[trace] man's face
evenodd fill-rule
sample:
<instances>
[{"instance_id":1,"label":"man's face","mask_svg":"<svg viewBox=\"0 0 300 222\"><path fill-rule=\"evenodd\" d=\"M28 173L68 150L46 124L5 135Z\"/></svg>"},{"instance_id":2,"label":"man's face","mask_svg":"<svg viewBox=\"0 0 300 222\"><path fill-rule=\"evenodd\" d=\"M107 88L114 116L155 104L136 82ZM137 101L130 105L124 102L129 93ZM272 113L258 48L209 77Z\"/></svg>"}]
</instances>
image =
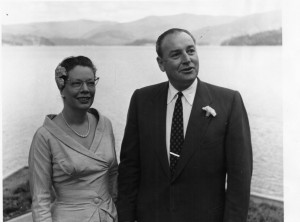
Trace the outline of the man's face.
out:
<instances>
[{"instance_id":1,"label":"man's face","mask_svg":"<svg viewBox=\"0 0 300 222\"><path fill-rule=\"evenodd\" d=\"M178 32L167 35L162 42L161 48L162 50L162 58L158 57L157 61L161 70L167 74L168 78L171 83L177 90L181 91L189 87L193 82L198 75L199 65L199 61L195 45L193 39L187 33L183 32Z\"/></svg>"}]
</instances>

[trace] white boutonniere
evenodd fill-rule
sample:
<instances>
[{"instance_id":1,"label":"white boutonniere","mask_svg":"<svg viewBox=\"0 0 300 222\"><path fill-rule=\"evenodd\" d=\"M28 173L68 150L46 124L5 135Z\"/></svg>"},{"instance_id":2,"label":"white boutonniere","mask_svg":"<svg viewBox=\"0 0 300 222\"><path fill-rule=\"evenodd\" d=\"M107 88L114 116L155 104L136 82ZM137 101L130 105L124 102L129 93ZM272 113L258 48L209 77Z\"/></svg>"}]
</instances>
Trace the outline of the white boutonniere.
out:
<instances>
[{"instance_id":1,"label":"white boutonniere","mask_svg":"<svg viewBox=\"0 0 300 222\"><path fill-rule=\"evenodd\" d=\"M209 106L204 106L206 107L202 107L202 110L206 111L206 117L209 117L211 114L214 118L217 114L216 111L214 109Z\"/></svg>"}]
</instances>

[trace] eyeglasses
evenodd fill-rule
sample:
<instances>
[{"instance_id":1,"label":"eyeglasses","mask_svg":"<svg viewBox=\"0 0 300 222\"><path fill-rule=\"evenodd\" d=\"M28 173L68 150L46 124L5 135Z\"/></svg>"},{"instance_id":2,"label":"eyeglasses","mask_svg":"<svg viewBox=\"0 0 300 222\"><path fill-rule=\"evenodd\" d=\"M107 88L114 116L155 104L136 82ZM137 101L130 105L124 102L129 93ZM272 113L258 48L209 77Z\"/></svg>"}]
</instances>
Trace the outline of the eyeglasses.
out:
<instances>
[{"instance_id":1,"label":"eyeglasses","mask_svg":"<svg viewBox=\"0 0 300 222\"><path fill-rule=\"evenodd\" d=\"M75 89L77 90L81 89L81 88L83 85L83 83L87 83L86 84L89 89L94 89L97 84L99 80L99 77L98 77L93 80L89 79L90 80L81 81L83 80L69 80L71 79L66 80L66 82L70 82L70 86Z\"/></svg>"}]
</instances>

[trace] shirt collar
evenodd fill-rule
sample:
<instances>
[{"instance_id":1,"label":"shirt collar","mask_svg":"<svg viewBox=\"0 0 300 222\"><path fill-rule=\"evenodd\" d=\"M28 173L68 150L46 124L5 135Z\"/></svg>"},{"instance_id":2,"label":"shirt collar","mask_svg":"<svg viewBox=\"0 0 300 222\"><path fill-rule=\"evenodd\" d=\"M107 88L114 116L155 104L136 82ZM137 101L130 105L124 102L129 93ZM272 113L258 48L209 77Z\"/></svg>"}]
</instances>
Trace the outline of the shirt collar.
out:
<instances>
[{"instance_id":1,"label":"shirt collar","mask_svg":"<svg viewBox=\"0 0 300 222\"><path fill-rule=\"evenodd\" d=\"M195 97L197 86L197 82L198 84L197 77L192 84L186 89L182 91L184 97L190 105L192 105ZM167 100L167 104L171 103L174 98L175 100L176 96L176 95L179 91L176 89L175 89L173 85L169 82L168 96Z\"/></svg>"}]
</instances>

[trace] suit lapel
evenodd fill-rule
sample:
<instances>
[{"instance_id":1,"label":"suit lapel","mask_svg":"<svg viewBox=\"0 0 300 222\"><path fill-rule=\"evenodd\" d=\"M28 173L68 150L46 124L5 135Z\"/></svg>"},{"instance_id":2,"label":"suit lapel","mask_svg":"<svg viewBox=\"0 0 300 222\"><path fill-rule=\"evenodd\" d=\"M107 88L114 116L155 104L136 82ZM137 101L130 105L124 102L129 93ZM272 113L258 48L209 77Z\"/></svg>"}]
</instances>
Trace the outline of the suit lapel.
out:
<instances>
[{"instance_id":1,"label":"suit lapel","mask_svg":"<svg viewBox=\"0 0 300 222\"><path fill-rule=\"evenodd\" d=\"M208 89L206 85L198 79L198 83L195 97L188 124L184 143L180 159L177 164L176 171L174 176L172 180L176 178L184 168L192 156L195 151L199 148L199 144L204 136L208 126L211 120L211 117L205 117L205 113L201 108L212 104L211 96Z\"/></svg>"},{"instance_id":2,"label":"suit lapel","mask_svg":"<svg viewBox=\"0 0 300 222\"><path fill-rule=\"evenodd\" d=\"M162 85L162 86L154 96L152 101L153 111L153 120L152 118L153 129L152 127L153 138L155 138L154 145L157 155L163 169L163 170L170 179L170 173L167 153L166 146L166 118L167 104L168 82Z\"/></svg>"}]
</instances>

